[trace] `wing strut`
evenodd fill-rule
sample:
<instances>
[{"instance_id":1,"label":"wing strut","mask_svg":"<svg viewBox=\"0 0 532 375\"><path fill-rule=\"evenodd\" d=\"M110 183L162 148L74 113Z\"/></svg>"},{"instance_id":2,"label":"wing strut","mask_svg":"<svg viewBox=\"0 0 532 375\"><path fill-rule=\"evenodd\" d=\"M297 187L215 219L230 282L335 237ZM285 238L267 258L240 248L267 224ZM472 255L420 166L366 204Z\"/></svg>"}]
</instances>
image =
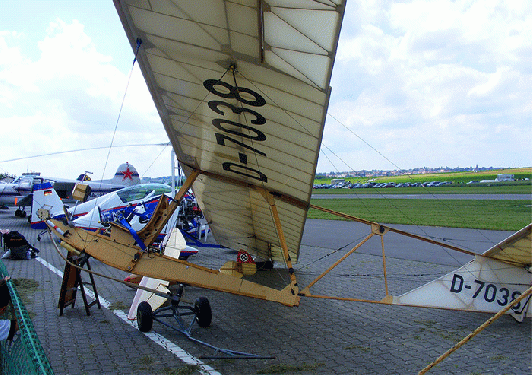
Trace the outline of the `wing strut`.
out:
<instances>
[{"instance_id":1,"label":"wing strut","mask_svg":"<svg viewBox=\"0 0 532 375\"><path fill-rule=\"evenodd\" d=\"M320 275L302 290L301 293L302 295L309 296L311 295L309 289L316 283L333 269L341 263L348 257L361 247L365 243L376 234L374 230L368 236L354 247L341 258L337 261ZM386 290L387 288L387 281L386 283ZM385 292L388 294L388 291Z\"/></svg>"},{"instance_id":2,"label":"wing strut","mask_svg":"<svg viewBox=\"0 0 532 375\"><path fill-rule=\"evenodd\" d=\"M270 206L272 214L278 234L279 240L282 248L285 261L287 267L290 275L291 283L292 294L297 295L298 293L298 286L293 267L292 266L292 261L290 255L289 255L285 237L282 228L274 198L271 193L263 189L258 189Z\"/></svg>"},{"instance_id":3,"label":"wing strut","mask_svg":"<svg viewBox=\"0 0 532 375\"><path fill-rule=\"evenodd\" d=\"M367 225L377 225L384 228L388 231L392 232L409 237L422 241L430 243L444 247L463 253L473 256L477 256L478 254L461 248L456 246L451 245L438 241L432 240L428 238L417 235L404 231L394 228L385 226L381 224L346 214L325 208L316 205L310 204L310 208L316 209L337 216L344 218L351 221L361 222Z\"/></svg>"}]
</instances>

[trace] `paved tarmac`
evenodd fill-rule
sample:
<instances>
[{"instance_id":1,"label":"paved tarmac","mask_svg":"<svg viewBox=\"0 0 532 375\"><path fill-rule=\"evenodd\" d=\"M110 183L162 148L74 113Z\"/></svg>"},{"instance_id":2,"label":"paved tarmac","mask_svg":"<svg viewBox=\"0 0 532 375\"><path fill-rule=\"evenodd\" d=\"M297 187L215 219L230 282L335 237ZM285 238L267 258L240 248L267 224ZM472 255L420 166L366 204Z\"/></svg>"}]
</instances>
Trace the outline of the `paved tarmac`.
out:
<instances>
[{"instance_id":1,"label":"paved tarmac","mask_svg":"<svg viewBox=\"0 0 532 375\"><path fill-rule=\"evenodd\" d=\"M198 359L213 354L212 350L190 341L178 333L156 322L151 333L143 334L124 318L135 292L122 284L100 277L96 278L97 289L106 307L99 310L94 306L90 316L86 316L80 296L74 308L68 307L60 318L57 306L64 262L57 253L47 234L37 242L38 231L31 229L25 219L15 218L12 209L0 212L0 227L19 231L40 250L40 257L32 260L3 260L12 277L38 281L38 287L27 291L26 306L30 312L40 340L56 374L305 374L415 374L488 319L489 314L388 306L373 304L303 298L299 307L291 308L275 303L187 287L186 298L192 301L199 295L209 297L213 311L213 324L207 329L193 328L194 336L215 346L275 357L275 359ZM510 316L505 316L495 322L428 374L530 374L532 369L531 357L530 318L518 325ZM305 286L350 249L347 244L368 234L367 228L345 228L341 222L308 221L299 260L294 269L300 285ZM381 299L384 295L380 242L351 256L310 290L315 294ZM398 295L456 268L454 258L447 262L432 259L416 260L414 255L429 251L424 247L406 241L400 248L409 248L410 255L404 256L405 250L387 258L387 269L390 292ZM460 244L478 236L479 243L470 245L479 251L506 237L508 232L475 231L471 234L466 230L449 231L444 228L414 228L439 238L443 237ZM229 251L203 247L193 261L207 266L218 267L227 259ZM259 272L253 279L271 286L280 287L288 283L289 275L284 269ZM91 259L92 269L122 279L126 274Z\"/></svg>"},{"instance_id":2,"label":"paved tarmac","mask_svg":"<svg viewBox=\"0 0 532 375\"><path fill-rule=\"evenodd\" d=\"M434 227L392 224L391 227L457 247L479 254L483 253L491 247L515 232L509 231L495 231L472 229ZM367 225L355 222L328 220L307 220L302 240L303 244L315 247L322 247L335 249L342 248L350 249L368 234ZM386 255L394 258L455 266L464 264L473 258L469 255L457 252L416 240L391 232L384 236ZM358 252L379 256L383 253L379 237L370 238L368 245L361 248Z\"/></svg>"}]
</instances>

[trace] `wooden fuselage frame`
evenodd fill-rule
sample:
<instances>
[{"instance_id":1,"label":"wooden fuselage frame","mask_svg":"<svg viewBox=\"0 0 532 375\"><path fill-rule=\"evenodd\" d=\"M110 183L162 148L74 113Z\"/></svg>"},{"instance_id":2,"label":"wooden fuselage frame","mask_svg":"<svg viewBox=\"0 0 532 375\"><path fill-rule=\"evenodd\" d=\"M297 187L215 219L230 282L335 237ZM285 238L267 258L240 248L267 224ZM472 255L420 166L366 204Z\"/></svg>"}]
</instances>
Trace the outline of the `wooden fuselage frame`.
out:
<instances>
[{"instance_id":1,"label":"wooden fuselage frame","mask_svg":"<svg viewBox=\"0 0 532 375\"><path fill-rule=\"evenodd\" d=\"M57 220L50 220L54 226L49 226L60 239L80 252L84 252L108 265L121 270L143 276L196 286L213 290L278 302L288 306L295 306L299 304L297 284L293 275L291 284L281 290L274 289L227 274L185 261L172 258L156 253L142 251L127 229L113 223L110 228L93 232L78 228L73 228ZM173 212L178 206L180 201L200 172L195 171L187 179L170 204L163 194L148 224L137 233L146 246L152 244L168 221ZM273 209L274 220L276 221L282 242L283 238L279 220ZM264 192L270 204L275 207L274 199L268 193ZM291 264L288 258L286 264Z\"/></svg>"}]
</instances>

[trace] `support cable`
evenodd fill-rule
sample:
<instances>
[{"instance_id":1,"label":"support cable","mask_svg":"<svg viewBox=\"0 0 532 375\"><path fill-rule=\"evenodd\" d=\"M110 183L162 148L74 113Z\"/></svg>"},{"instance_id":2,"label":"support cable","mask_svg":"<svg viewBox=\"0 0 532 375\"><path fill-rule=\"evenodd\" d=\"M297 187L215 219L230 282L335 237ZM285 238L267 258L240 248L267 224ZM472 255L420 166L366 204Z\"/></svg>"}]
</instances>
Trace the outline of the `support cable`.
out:
<instances>
[{"instance_id":1,"label":"support cable","mask_svg":"<svg viewBox=\"0 0 532 375\"><path fill-rule=\"evenodd\" d=\"M428 372L432 368L441 362L451 354L462 346L483 330L492 323L499 318L504 314L510 309L515 306L521 301L525 298L532 294L532 285L519 297L513 301L503 309L489 319L484 323L455 345L446 352L439 357L433 362L420 371L417 375L422 375Z\"/></svg>"}]
</instances>

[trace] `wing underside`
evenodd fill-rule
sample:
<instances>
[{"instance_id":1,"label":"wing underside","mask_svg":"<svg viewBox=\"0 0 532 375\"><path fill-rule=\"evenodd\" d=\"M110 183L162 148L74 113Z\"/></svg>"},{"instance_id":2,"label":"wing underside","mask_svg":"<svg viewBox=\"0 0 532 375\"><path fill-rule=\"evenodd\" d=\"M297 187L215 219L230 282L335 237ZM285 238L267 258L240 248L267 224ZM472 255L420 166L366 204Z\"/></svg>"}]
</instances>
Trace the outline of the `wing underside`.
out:
<instances>
[{"instance_id":1,"label":"wing underside","mask_svg":"<svg viewBox=\"0 0 532 375\"><path fill-rule=\"evenodd\" d=\"M490 258L520 267L530 267L532 260L532 224L530 224L485 252L483 255Z\"/></svg>"},{"instance_id":2,"label":"wing underside","mask_svg":"<svg viewBox=\"0 0 532 375\"><path fill-rule=\"evenodd\" d=\"M270 204L264 197L264 191L274 196L290 257L296 260L308 208L330 92L329 84L344 8L344 0L323 1L251 0L157 1L115 0L115 5L134 50L138 47L137 58L165 128L181 165L188 176L194 169L202 172L192 187L218 243L236 249L244 249L263 258L283 259L278 231L272 218Z\"/></svg>"}]
</instances>

